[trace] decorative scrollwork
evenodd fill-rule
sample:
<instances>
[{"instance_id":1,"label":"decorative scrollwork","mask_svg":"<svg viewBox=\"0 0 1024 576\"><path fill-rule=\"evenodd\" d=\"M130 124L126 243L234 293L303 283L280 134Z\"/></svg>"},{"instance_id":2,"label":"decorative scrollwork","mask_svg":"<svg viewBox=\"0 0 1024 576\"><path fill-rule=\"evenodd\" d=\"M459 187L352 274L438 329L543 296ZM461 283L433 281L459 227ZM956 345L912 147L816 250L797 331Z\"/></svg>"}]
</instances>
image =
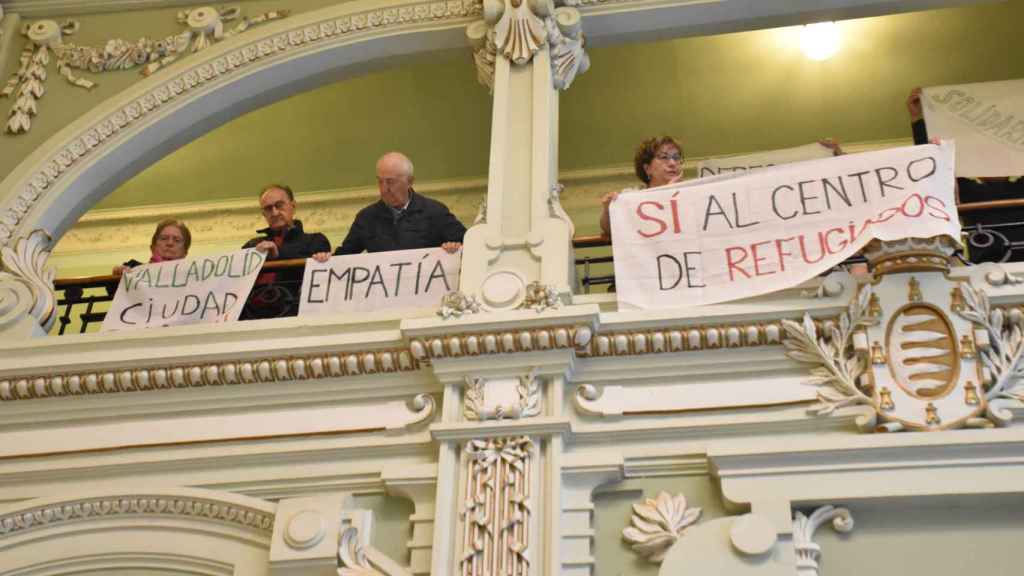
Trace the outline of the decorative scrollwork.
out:
<instances>
[{"instance_id":1,"label":"decorative scrollwork","mask_svg":"<svg viewBox=\"0 0 1024 576\"><path fill-rule=\"evenodd\" d=\"M702 508L688 507L684 494L680 493L673 497L662 490L655 499L645 499L643 503L634 504L630 527L625 528L622 533L625 540L630 543L633 550L652 563L660 563L669 549L683 534L686 528L698 520L702 512Z\"/></svg>"},{"instance_id":2,"label":"decorative scrollwork","mask_svg":"<svg viewBox=\"0 0 1024 576\"><path fill-rule=\"evenodd\" d=\"M34 318L44 331L49 331L56 318L56 301L53 285L55 271L47 265L51 240L49 234L42 230L35 230L27 237L19 238L13 249L8 246L0 246L0 329L26 314Z\"/></svg>"},{"instance_id":3,"label":"decorative scrollwork","mask_svg":"<svg viewBox=\"0 0 1024 576\"><path fill-rule=\"evenodd\" d=\"M76 76L75 70L98 73L142 67L141 73L146 76L169 64L188 51L197 52L221 40L243 32L251 26L286 17L289 11L274 11L261 14L253 18L243 18L232 30L224 31L224 23L241 18L240 8L204 6L178 12L178 22L189 27L186 31L158 40L143 37L133 43L117 37L106 41L101 48L77 45L63 40L79 30L79 22L71 20L61 24L51 20L40 20L25 26L23 33L32 43L21 55L19 68L0 92L1 97L15 97L6 128L9 134L20 134L30 131L32 117L38 114L36 101L44 95L47 69L53 55L58 73L71 85L90 90L97 85L90 80Z\"/></svg>"},{"instance_id":4,"label":"decorative scrollwork","mask_svg":"<svg viewBox=\"0 0 1024 576\"><path fill-rule=\"evenodd\" d=\"M383 572L376 570L371 564L365 553L364 547L359 537L358 529L354 526L348 526L343 529L339 539L338 559L339 563L338 576L386 576Z\"/></svg>"},{"instance_id":5,"label":"decorative scrollwork","mask_svg":"<svg viewBox=\"0 0 1024 576\"><path fill-rule=\"evenodd\" d=\"M848 533L854 528L854 522L849 509L827 505L817 509L808 517L799 511L795 512L793 522L793 540L796 557L797 576L818 576L821 551L820 547L812 540L814 534L820 526L826 522L830 521L837 532Z\"/></svg>"}]
</instances>

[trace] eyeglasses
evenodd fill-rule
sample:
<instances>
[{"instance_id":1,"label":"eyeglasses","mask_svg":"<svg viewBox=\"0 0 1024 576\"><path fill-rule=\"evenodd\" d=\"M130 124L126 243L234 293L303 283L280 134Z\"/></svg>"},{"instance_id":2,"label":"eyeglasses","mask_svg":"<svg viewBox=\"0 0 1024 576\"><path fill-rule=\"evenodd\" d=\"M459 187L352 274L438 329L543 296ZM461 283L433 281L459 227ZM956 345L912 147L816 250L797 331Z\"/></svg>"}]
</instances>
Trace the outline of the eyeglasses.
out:
<instances>
[{"instance_id":1,"label":"eyeglasses","mask_svg":"<svg viewBox=\"0 0 1024 576\"><path fill-rule=\"evenodd\" d=\"M184 238L178 236L160 235L156 238L158 242L162 242L176 244L184 244Z\"/></svg>"},{"instance_id":2,"label":"eyeglasses","mask_svg":"<svg viewBox=\"0 0 1024 576\"><path fill-rule=\"evenodd\" d=\"M263 213L268 214L272 213L275 210L279 211L283 211L290 203L286 201L282 200L275 203L261 206Z\"/></svg>"},{"instance_id":3,"label":"eyeglasses","mask_svg":"<svg viewBox=\"0 0 1024 576\"><path fill-rule=\"evenodd\" d=\"M682 158L681 154L675 153L677 154L662 154L664 153L655 155L656 159L666 162L670 161L681 162Z\"/></svg>"}]
</instances>

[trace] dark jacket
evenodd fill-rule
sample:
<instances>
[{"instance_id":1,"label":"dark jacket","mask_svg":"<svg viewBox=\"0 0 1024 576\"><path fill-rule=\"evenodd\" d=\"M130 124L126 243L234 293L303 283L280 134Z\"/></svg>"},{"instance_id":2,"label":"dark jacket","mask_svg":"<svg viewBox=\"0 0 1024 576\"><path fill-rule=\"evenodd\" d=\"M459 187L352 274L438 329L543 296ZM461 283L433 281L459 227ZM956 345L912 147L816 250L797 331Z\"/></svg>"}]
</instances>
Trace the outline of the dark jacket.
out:
<instances>
[{"instance_id":1,"label":"dark jacket","mask_svg":"<svg viewBox=\"0 0 1024 576\"><path fill-rule=\"evenodd\" d=\"M256 280L254 287L240 315L241 320L295 316L299 306L300 287L304 271L304 265L293 268L263 272ZM330 252L330 242L322 233L305 233L300 220L295 220L292 227L286 231L278 249L276 260L307 258L318 252ZM252 248L262 241L273 240L278 233L269 227L258 231L262 236L251 239L244 244L243 248Z\"/></svg>"},{"instance_id":2,"label":"dark jacket","mask_svg":"<svg viewBox=\"0 0 1024 576\"><path fill-rule=\"evenodd\" d=\"M1002 260L1005 256L1010 261L1024 261L1024 251L1020 248L1011 248L1012 243L1024 243L1024 223L1024 208L1003 207L984 210L963 210L960 215L963 225L970 241L968 245L968 254L972 262L977 263ZM958 203L965 204L992 201L1024 198L1024 179L994 178L979 179L957 177ZM923 118L913 122L912 126L915 144L928 144L927 129ZM988 232L972 237L970 228L979 224L994 226Z\"/></svg>"},{"instance_id":3,"label":"dark jacket","mask_svg":"<svg viewBox=\"0 0 1024 576\"><path fill-rule=\"evenodd\" d=\"M318 252L330 252L330 241L321 233L305 233L300 220L293 220L293 226L286 231L282 243L279 247L278 255L273 260L284 259L307 258ZM259 242L272 239L278 233L269 227L257 231L261 236L250 239L243 245L242 249L255 247Z\"/></svg>"},{"instance_id":4,"label":"dark jacket","mask_svg":"<svg viewBox=\"0 0 1024 576\"><path fill-rule=\"evenodd\" d=\"M360 210L343 242L335 251L334 255L355 254L365 251L376 252L436 247L446 242L462 242L466 229L455 217L444 204L411 191L409 204L396 221L392 211L382 200Z\"/></svg>"}]
</instances>

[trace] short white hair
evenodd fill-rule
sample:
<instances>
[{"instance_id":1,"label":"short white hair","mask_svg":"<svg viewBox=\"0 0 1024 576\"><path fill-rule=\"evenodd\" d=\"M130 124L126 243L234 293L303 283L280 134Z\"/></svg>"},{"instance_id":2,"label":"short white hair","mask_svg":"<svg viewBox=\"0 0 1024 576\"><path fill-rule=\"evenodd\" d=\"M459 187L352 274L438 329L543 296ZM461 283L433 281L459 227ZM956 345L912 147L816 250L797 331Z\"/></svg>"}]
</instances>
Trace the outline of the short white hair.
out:
<instances>
[{"instance_id":1,"label":"short white hair","mask_svg":"<svg viewBox=\"0 0 1024 576\"><path fill-rule=\"evenodd\" d=\"M414 166L411 160L404 154L398 151L391 151L384 154L378 159L378 163L388 157L395 157L401 160L404 166L405 171L407 178L412 178L414 174Z\"/></svg>"}]
</instances>

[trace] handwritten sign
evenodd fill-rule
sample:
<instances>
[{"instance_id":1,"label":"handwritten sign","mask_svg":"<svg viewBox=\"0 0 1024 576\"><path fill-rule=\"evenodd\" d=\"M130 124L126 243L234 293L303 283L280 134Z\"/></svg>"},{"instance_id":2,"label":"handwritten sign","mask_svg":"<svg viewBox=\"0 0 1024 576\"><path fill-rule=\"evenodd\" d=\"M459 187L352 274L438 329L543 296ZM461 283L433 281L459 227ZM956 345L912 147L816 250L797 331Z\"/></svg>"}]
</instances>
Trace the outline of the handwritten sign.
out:
<instances>
[{"instance_id":1,"label":"handwritten sign","mask_svg":"<svg viewBox=\"0 0 1024 576\"><path fill-rule=\"evenodd\" d=\"M101 328L103 332L109 331L175 325L224 322L237 320L255 280L265 260L265 254L252 250L241 250L230 254L142 265L125 272Z\"/></svg>"},{"instance_id":2,"label":"handwritten sign","mask_svg":"<svg viewBox=\"0 0 1024 576\"><path fill-rule=\"evenodd\" d=\"M1024 175L1024 79L1006 81L932 87L923 89L922 101L928 136L955 140L957 144L956 175L964 177L999 177Z\"/></svg>"},{"instance_id":3,"label":"handwritten sign","mask_svg":"<svg viewBox=\"0 0 1024 576\"><path fill-rule=\"evenodd\" d=\"M709 158L698 162L697 169L698 179L728 173L747 172L777 165L808 160L825 158L833 156L833 151L819 143L814 143L796 147L743 155L739 155L717 158Z\"/></svg>"},{"instance_id":4,"label":"handwritten sign","mask_svg":"<svg viewBox=\"0 0 1024 576\"><path fill-rule=\"evenodd\" d=\"M385 309L400 309L438 306L443 296L449 292L458 289L462 253L450 254L440 248L422 249L336 256L324 263L307 260L302 287L299 316L335 312L364 312Z\"/></svg>"},{"instance_id":5,"label":"handwritten sign","mask_svg":"<svg viewBox=\"0 0 1024 576\"><path fill-rule=\"evenodd\" d=\"M953 143L908 147L777 166L743 176L710 182L673 185L620 196L611 206L613 250L619 304L627 307L670 308L721 302L767 293L797 285L852 256L872 239L890 240L941 235L959 238L960 228L954 200Z\"/></svg>"}]
</instances>

